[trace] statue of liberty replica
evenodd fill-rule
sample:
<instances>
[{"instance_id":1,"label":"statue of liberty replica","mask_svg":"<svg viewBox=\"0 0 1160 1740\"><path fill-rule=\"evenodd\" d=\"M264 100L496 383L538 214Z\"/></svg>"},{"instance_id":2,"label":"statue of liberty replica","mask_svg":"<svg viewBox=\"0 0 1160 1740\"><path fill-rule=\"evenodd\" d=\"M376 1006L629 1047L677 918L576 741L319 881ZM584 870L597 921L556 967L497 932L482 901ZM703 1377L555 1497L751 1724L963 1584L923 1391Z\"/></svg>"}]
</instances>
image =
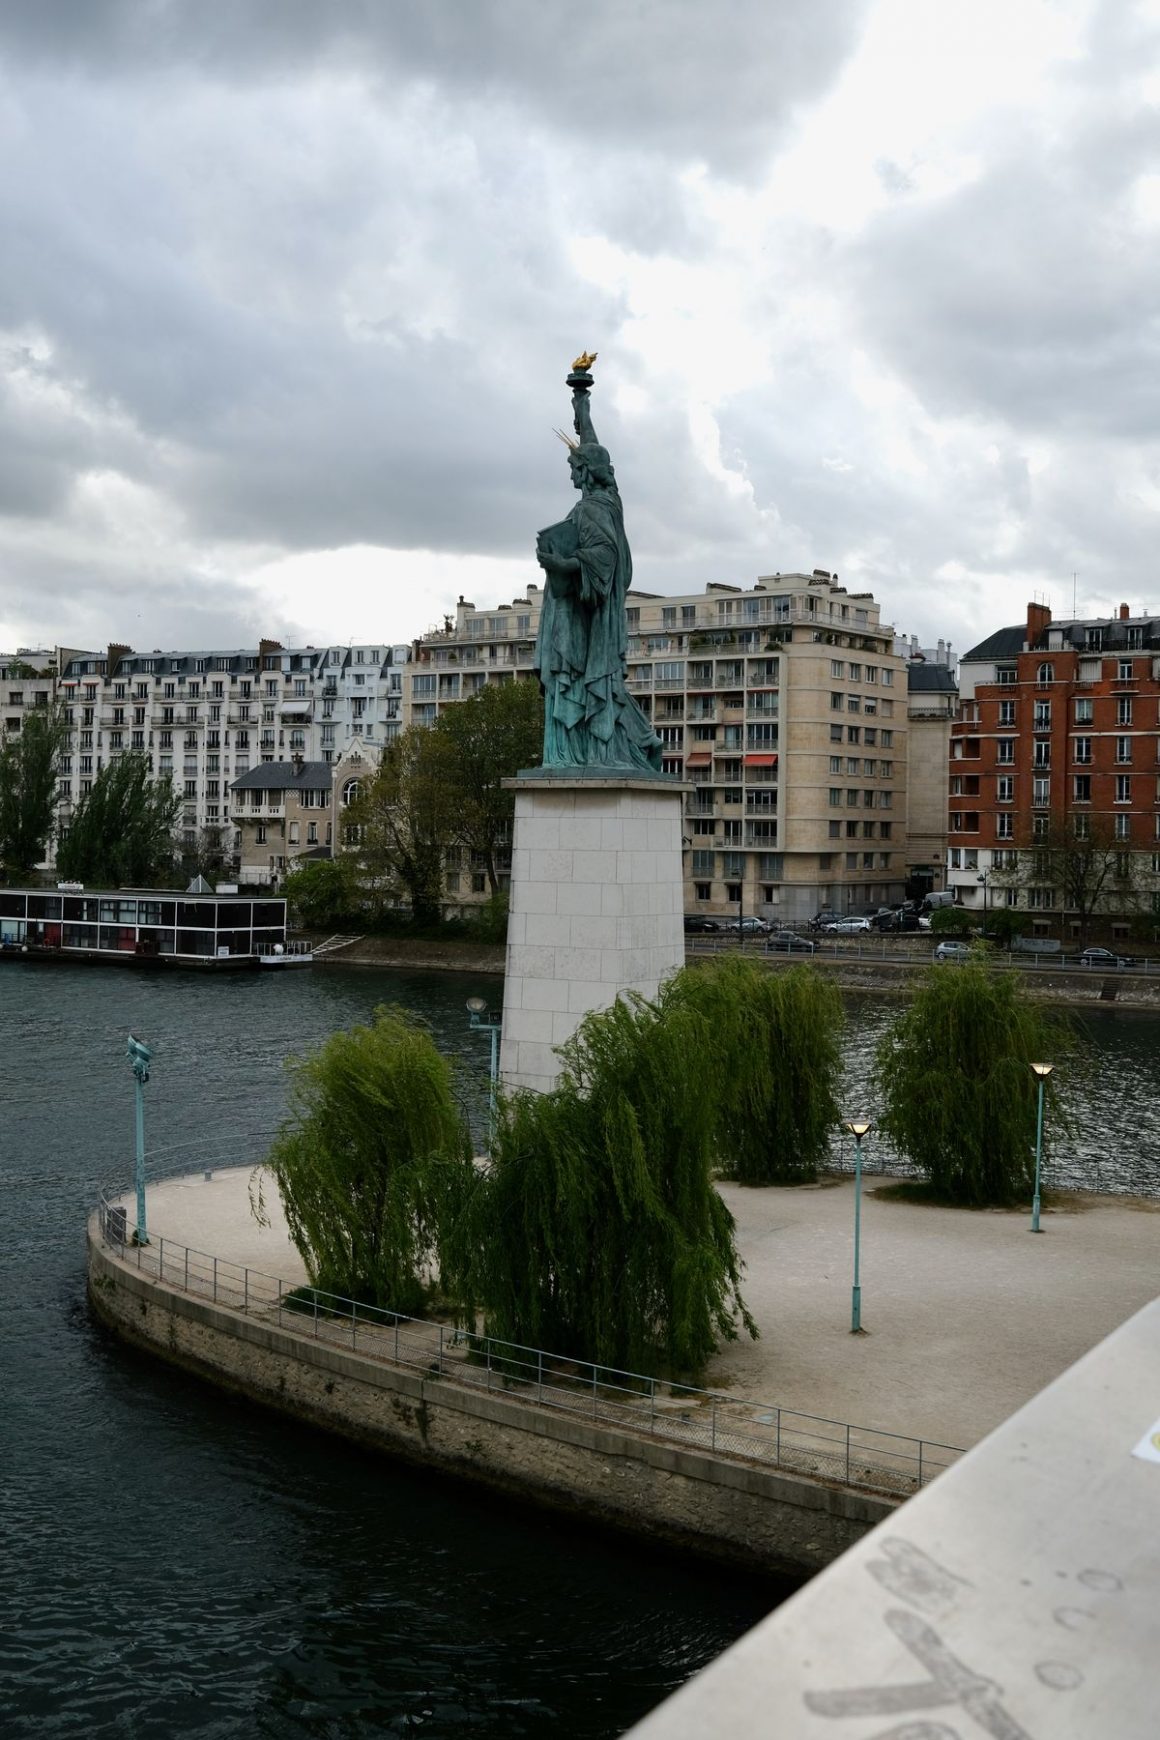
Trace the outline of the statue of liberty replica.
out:
<instances>
[{"instance_id":1,"label":"statue of liberty replica","mask_svg":"<svg viewBox=\"0 0 1160 1740\"><path fill-rule=\"evenodd\" d=\"M584 353L569 372L575 436L562 434L579 499L566 519L538 533L537 557L546 577L535 659L545 701L543 763L515 775L512 864L499 1072L507 1089L550 1090L564 1066L561 1051L589 1011L608 1007L622 994L651 998L684 961L682 854L684 784L662 771L660 739L626 687L627 595L633 574L622 505L609 453L596 439L589 404L594 356Z\"/></svg>"},{"instance_id":2,"label":"statue of liberty replica","mask_svg":"<svg viewBox=\"0 0 1160 1740\"><path fill-rule=\"evenodd\" d=\"M596 439L589 403L594 355L584 354L575 361L566 383L572 388L575 440L557 431L567 446L572 482L582 497L565 520L538 533L536 556L546 575L545 594L536 649L536 663L545 701L544 769L661 772L661 741L625 685L626 599L632 576L631 556L624 526L622 503L608 451Z\"/></svg>"}]
</instances>

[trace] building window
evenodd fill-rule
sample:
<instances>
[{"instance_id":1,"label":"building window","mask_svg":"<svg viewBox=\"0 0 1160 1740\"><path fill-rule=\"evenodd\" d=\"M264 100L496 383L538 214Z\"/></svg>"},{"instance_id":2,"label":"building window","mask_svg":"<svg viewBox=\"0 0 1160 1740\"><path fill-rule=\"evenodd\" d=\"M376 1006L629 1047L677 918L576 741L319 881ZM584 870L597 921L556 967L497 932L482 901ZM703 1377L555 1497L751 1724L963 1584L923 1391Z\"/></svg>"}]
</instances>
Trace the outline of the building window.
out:
<instances>
[{"instance_id":1,"label":"building window","mask_svg":"<svg viewBox=\"0 0 1160 1740\"><path fill-rule=\"evenodd\" d=\"M857 726L847 726L847 743L854 745L859 745L861 734L861 727Z\"/></svg>"},{"instance_id":2,"label":"building window","mask_svg":"<svg viewBox=\"0 0 1160 1740\"><path fill-rule=\"evenodd\" d=\"M1123 726L1132 724L1133 705L1132 696L1120 696L1117 701L1117 724Z\"/></svg>"},{"instance_id":3,"label":"building window","mask_svg":"<svg viewBox=\"0 0 1160 1740\"><path fill-rule=\"evenodd\" d=\"M1075 720L1077 724L1090 724L1093 720L1093 701L1089 698L1080 698L1075 701Z\"/></svg>"},{"instance_id":4,"label":"building window","mask_svg":"<svg viewBox=\"0 0 1160 1740\"><path fill-rule=\"evenodd\" d=\"M1048 662L1044 662L1039 665L1037 671L1037 682L1041 684L1048 684L1054 682L1054 665Z\"/></svg>"},{"instance_id":5,"label":"building window","mask_svg":"<svg viewBox=\"0 0 1160 1740\"><path fill-rule=\"evenodd\" d=\"M695 898L699 901L709 901L711 897L711 884L708 882L700 881L695 883Z\"/></svg>"},{"instance_id":6,"label":"building window","mask_svg":"<svg viewBox=\"0 0 1160 1740\"><path fill-rule=\"evenodd\" d=\"M998 741L997 748L997 761L999 765L1013 765L1015 760L1015 739L1003 739Z\"/></svg>"},{"instance_id":7,"label":"building window","mask_svg":"<svg viewBox=\"0 0 1160 1740\"><path fill-rule=\"evenodd\" d=\"M840 743L843 741L843 727L840 725L831 725L830 730L830 741Z\"/></svg>"},{"instance_id":8,"label":"building window","mask_svg":"<svg viewBox=\"0 0 1160 1740\"><path fill-rule=\"evenodd\" d=\"M1014 727L1015 723L1015 702L1011 700L1002 700L999 704L999 715L998 722L1000 726Z\"/></svg>"},{"instance_id":9,"label":"building window","mask_svg":"<svg viewBox=\"0 0 1160 1740\"><path fill-rule=\"evenodd\" d=\"M1114 836L1117 841L1125 841L1130 839L1131 823L1131 817L1127 814L1117 814L1114 819Z\"/></svg>"},{"instance_id":10,"label":"building window","mask_svg":"<svg viewBox=\"0 0 1160 1740\"><path fill-rule=\"evenodd\" d=\"M1117 736L1116 741L1115 758L1117 763L1130 763L1132 759L1132 738L1128 736Z\"/></svg>"},{"instance_id":11,"label":"building window","mask_svg":"<svg viewBox=\"0 0 1160 1740\"><path fill-rule=\"evenodd\" d=\"M1120 659L1118 662L1118 681L1131 681L1133 677L1133 662L1128 659Z\"/></svg>"},{"instance_id":12,"label":"building window","mask_svg":"<svg viewBox=\"0 0 1160 1740\"><path fill-rule=\"evenodd\" d=\"M1115 782L1115 803L1131 803L1131 775L1117 775Z\"/></svg>"},{"instance_id":13,"label":"building window","mask_svg":"<svg viewBox=\"0 0 1160 1740\"><path fill-rule=\"evenodd\" d=\"M1050 779L1037 777L1032 780L1032 802L1034 807L1045 807L1049 805L1050 799Z\"/></svg>"},{"instance_id":14,"label":"building window","mask_svg":"<svg viewBox=\"0 0 1160 1740\"><path fill-rule=\"evenodd\" d=\"M833 839L840 838L841 832L841 822L833 820L828 823L828 838Z\"/></svg>"},{"instance_id":15,"label":"building window","mask_svg":"<svg viewBox=\"0 0 1160 1740\"><path fill-rule=\"evenodd\" d=\"M996 835L998 839L1009 840L1013 838L1013 816L1009 814L1003 814L996 817Z\"/></svg>"},{"instance_id":16,"label":"building window","mask_svg":"<svg viewBox=\"0 0 1160 1740\"><path fill-rule=\"evenodd\" d=\"M1078 803L1091 803L1091 775L1085 774L1075 776L1073 781L1074 795L1074 801Z\"/></svg>"},{"instance_id":17,"label":"building window","mask_svg":"<svg viewBox=\"0 0 1160 1740\"><path fill-rule=\"evenodd\" d=\"M1090 764L1092 760L1092 740L1089 736L1073 738L1073 760L1079 764Z\"/></svg>"},{"instance_id":18,"label":"building window","mask_svg":"<svg viewBox=\"0 0 1160 1740\"><path fill-rule=\"evenodd\" d=\"M1000 776L997 781L996 796L999 803L1011 803L1014 799L1014 780L1012 776Z\"/></svg>"},{"instance_id":19,"label":"building window","mask_svg":"<svg viewBox=\"0 0 1160 1740\"><path fill-rule=\"evenodd\" d=\"M1037 700L1034 705L1034 728L1038 730L1050 728L1051 720L1051 701Z\"/></svg>"},{"instance_id":20,"label":"building window","mask_svg":"<svg viewBox=\"0 0 1160 1740\"><path fill-rule=\"evenodd\" d=\"M1032 909L1049 910L1053 908L1055 903L1055 890L1045 887L1033 887L1028 890L1028 904Z\"/></svg>"},{"instance_id":21,"label":"building window","mask_svg":"<svg viewBox=\"0 0 1160 1740\"><path fill-rule=\"evenodd\" d=\"M1037 768L1049 768L1051 761L1051 746L1049 741L1036 741L1033 746L1033 765Z\"/></svg>"},{"instance_id":22,"label":"building window","mask_svg":"<svg viewBox=\"0 0 1160 1740\"><path fill-rule=\"evenodd\" d=\"M742 897L742 887L740 882L730 882L726 884L725 898L727 902L740 904Z\"/></svg>"},{"instance_id":23,"label":"building window","mask_svg":"<svg viewBox=\"0 0 1160 1740\"><path fill-rule=\"evenodd\" d=\"M844 693L838 692L832 692L830 699L831 710L843 711L845 704L845 697Z\"/></svg>"}]
</instances>

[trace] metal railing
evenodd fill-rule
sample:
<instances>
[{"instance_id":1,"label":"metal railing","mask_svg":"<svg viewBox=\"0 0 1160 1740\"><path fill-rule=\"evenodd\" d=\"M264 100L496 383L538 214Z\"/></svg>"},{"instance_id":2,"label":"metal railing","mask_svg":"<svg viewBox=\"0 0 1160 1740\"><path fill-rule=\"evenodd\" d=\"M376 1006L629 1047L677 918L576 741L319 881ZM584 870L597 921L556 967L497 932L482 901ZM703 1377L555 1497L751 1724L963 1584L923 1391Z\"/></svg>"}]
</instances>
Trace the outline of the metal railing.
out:
<instances>
[{"instance_id":1,"label":"metal railing","mask_svg":"<svg viewBox=\"0 0 1160 1740\"><path fill-rule=\"evenodd\" d=\"M903 1497L918 1490L964 1453L956 1447L811 1415L766 1402L745 1399L560 1356L438 1322L413 1318L272 1276L161 1237L144 1246L133 1244L125 1207L101 1194L96 1208L102 1242L139 1271L176 1290L363 1357L476 1390L502 1392L520 1401L686 1448L739 1459L880 1494Z\"/></svg>"}]
</instances>

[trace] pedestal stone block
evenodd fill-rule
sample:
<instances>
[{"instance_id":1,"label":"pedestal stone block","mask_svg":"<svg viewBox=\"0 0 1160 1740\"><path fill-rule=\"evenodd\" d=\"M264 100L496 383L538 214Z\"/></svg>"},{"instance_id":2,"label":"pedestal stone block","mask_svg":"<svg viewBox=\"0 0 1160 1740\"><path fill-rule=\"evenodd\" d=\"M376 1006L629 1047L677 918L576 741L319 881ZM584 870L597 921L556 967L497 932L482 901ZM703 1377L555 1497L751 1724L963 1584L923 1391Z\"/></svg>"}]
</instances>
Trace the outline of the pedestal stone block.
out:
<instances>
[{"instance_id":1,"label":"pedestal stone block","mask_svg":"<svg viewBox=\"0 0 1160 1740\"><path fill-rule=\"evenodd\" d=\"M534 774L511 781L516 795L500 1071L506 1086L548 1091L561 1070L552 1048L569 1039L587 1012L610 1006L622 990L654 997L662 981L683 965L682 799L685 787L678 781L640 776Z\"/></svg>"}]
</instances>

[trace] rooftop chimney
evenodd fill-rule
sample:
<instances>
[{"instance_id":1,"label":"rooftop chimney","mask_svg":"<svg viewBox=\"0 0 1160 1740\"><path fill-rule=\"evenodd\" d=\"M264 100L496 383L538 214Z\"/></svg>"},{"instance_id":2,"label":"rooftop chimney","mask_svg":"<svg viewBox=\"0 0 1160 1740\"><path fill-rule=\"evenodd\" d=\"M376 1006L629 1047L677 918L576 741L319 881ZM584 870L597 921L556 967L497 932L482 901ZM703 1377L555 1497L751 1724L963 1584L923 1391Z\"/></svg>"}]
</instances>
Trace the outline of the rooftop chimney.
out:
<instances>
[{"instance_id":1,"label":"rooftop chimney","mask_svg":"<svg viewBox=\"0 0 1160 1740\"><path fill-rule=\"evenodd\" d=\"M1119 619L1126 622L1130 617L1130 609L1128 603L1121 603L1119 607Z\"/></svg>"},{"instance_id":2,"label":"rooftop chimney","mask_svg":"<svg viewBox=\"0 0 1160 1740\"><path fill-rule=\"evenodd\" d=\"M1026 643L1028 650L1033 649L1040 643L1052 619L1050 608L1044 604L1028 603L1027 613Z\"/></svg>"}]
</instances>

